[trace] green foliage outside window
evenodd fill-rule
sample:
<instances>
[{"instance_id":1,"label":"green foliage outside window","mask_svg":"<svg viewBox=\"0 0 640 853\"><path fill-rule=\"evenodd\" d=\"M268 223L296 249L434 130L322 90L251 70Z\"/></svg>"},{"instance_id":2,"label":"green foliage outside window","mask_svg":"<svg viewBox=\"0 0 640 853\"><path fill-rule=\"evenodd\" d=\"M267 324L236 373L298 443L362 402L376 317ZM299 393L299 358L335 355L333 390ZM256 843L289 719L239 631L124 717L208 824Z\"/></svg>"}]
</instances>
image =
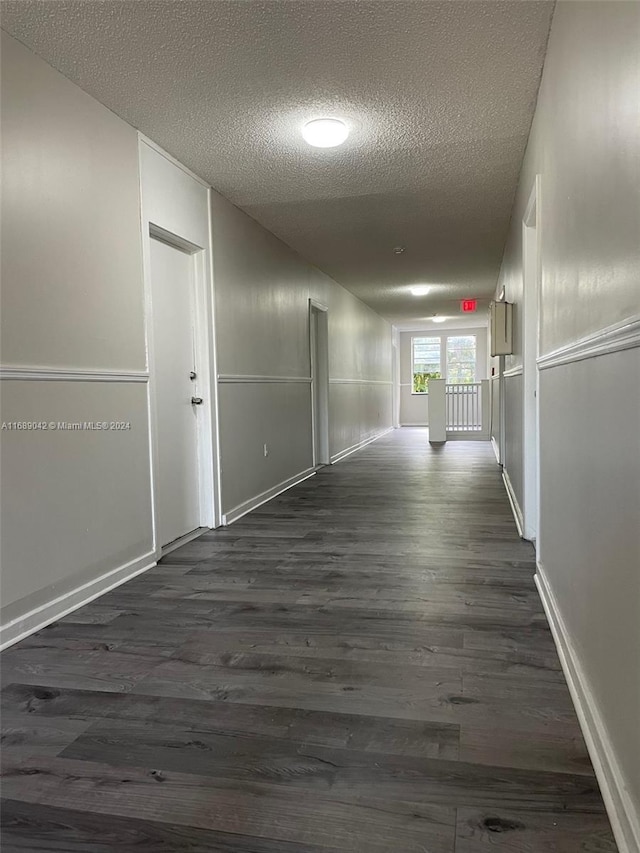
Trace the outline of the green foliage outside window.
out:
<instances>
[{"instance_id":1,"label":"green foliage outside window","mask_svg":"<svg viewBox=\"0 0 640 853\"><path fill-rule=\"evenodd\" d=\"M414 372L413 377L413 393L427 393L429 379L440 379L441 375L440 372Z\"/></svg>"}]
</instances>

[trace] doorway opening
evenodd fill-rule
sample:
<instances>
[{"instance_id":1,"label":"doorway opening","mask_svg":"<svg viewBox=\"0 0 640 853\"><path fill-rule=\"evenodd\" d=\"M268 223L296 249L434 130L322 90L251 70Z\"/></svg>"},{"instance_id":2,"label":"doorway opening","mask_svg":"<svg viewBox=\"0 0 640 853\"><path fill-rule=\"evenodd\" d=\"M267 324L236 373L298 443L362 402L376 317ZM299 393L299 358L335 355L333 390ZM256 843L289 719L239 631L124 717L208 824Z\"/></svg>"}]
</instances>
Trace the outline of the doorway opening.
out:
<instances>
[{"instance_id":1,"label":"doorway opening","mask_svg":"<svg viewBox=\"0 0 640 853\"><path fill-rule=\"evenodd\" d=\"M539 375L537 362L539 351L540 252L539 205L539 194L540 176L536 176L535 183L523 218L522 227L524 313L523 328L523 515L523 537L534 542L538 550L539 488L539 405L538 401Z\"/></svg>"},{"instance_id":2,"label":"doorway opening","mask_svg":"<svg viewBox=\"0 0 640 853\"><path fill-rule=\"evenodd\" d=\"M327 307L310 299L309 321L310 337L311 394L312 426L313 466L318 467L330 464L329 433L329 371L328 348L328 311Z\"/></svg>"}]
</instances>

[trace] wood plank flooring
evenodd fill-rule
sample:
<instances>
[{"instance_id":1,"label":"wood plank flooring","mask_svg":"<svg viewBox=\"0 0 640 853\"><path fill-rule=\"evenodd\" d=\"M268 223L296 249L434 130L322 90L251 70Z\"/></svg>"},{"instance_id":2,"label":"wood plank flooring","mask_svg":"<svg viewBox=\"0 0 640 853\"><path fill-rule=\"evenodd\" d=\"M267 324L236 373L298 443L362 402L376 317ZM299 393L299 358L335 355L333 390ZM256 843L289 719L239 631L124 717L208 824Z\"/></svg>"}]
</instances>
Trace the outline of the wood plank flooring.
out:
<instances>
[{"instance_id":1,"label":"wood plank flooring","mask_svg":"<svg viewBox=\"0 0 640 853\"><path fill-rule=\"evenodd\" d=\"M280 496L229 528L205 534L169 555L159 566L6 651L2 657L3 851L250 853L615 853L616 846L533 579L533 548L519 540L490 445L480 442L454 442L432 450L423 430L399 430Z\"/></svg>"}]
</instances>

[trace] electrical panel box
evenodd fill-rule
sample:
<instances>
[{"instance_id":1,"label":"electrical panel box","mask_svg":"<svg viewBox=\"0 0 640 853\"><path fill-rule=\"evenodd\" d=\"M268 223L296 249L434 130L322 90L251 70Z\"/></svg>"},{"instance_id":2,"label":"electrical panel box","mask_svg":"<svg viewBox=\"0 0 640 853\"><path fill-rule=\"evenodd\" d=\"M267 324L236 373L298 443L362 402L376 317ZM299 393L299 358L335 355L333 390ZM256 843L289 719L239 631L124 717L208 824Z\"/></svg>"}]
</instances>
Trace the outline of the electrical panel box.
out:
<instances>
[{"instance_id":1,"label":"electrical panel box","mask_svg":"<svg viewBox=\"0 0 640 853\"><path fill-rule=\"evenodd\" d=\"M500 356L513 354L513 304L505 302L492 302L490 305L490 327L491 357Z\"/></svg>"}]
</instances>

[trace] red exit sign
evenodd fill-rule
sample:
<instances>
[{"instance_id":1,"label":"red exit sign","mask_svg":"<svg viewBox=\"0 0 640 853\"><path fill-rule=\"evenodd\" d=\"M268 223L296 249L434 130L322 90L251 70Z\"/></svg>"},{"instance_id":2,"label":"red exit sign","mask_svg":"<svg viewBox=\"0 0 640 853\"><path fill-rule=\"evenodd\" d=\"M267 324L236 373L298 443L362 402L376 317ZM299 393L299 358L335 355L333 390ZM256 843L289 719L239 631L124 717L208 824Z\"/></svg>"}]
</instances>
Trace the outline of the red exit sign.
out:
<instances>
[{"instance_id":1,"label":"red exit sign","mask_svg":"<svg viewBox=\"0 0 640 853\"><path fill-rule=\"evenodd\" d=\"M461 301L461 306L462 312L467 313L475 312L477 308L477 299L467 299Z\"/></svg>"}]
</instances>

